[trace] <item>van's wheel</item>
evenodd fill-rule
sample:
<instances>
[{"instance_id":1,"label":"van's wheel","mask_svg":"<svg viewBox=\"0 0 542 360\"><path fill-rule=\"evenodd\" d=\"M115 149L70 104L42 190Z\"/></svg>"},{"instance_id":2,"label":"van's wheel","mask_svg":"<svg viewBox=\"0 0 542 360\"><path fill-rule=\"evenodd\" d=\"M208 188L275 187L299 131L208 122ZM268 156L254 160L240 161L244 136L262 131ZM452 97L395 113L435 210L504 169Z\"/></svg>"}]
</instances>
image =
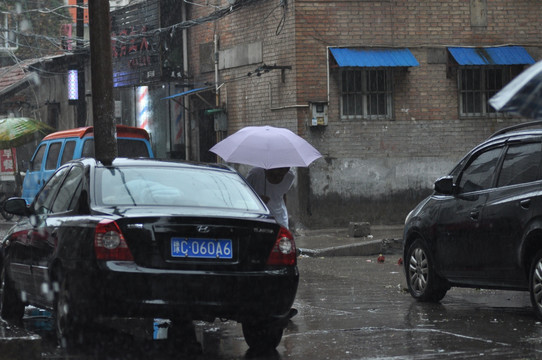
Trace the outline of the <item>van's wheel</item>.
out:
<instances>
[{"instance_id":1,"label":"van's wheel","mask_svg":"<svg viewBox=\"0 0 542 360\"><path fill-rule=\"evenodd\" d=\"M440 278L436 273L433 259L426 246L421 239L417 239L409 246L406 256L405 267L405 271L408 288L411 296L420 301L437 302L441 300L445 295L449 287L444 279Z\"/></svg>"},{"instance_id":2,"label":"van's wheel","mask_svg":"<svg viewBox=\"0 0 542 360\"><path fill-rule=\"evenodd\" d=\"M20 321L24 314L25 305L20 298L10 279L6 270L6 264L10 261L6 258L0 272L0 278L2 289L1 299L0 304L1 308L0 313L3 319L10 320Z\"/></svg>"},{"instance_id":3,"label":"van's wheel","mask_svg":"<svg viewBox=\"0 0 542 360\"><path fill-rule=\"evenodd\" d=\"M542 250L539 250L536 254L531 263L529 275L529 289L531 302L536 316L538 319L542 320Z\"/></svg>"},{"instance_id":4,"label":"van's wheel","mask_svg":"<svg viewBox=\"0 0 542 360\"><path fill-rule=\"evenodd\" d=\"M280 343L283 333L284 328L277 326L269 325L264 322L252 323L248 323L242 322L242 329L245 340L251 350L264 351L274 350Z\"/></svg>"}]
</instances>

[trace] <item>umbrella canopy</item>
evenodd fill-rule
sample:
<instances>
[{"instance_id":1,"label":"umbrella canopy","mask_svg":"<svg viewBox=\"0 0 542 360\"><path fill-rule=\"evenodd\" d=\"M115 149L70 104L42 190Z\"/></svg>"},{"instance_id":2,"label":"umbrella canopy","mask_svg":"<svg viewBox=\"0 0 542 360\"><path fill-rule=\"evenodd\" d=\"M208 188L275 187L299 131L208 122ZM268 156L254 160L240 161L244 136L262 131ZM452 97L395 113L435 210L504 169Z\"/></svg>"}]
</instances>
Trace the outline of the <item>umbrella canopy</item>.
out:
<instances>
[{"instance_id":1,"label":"umbrella canopy","mask_svg":"<svg viewBox=\"0 0 542 360\"><path fill-rule=\"evenodd\" d=\"M209 150L218 155L226 161L260 167L266 169L285 167L306 167L315 160L322 156L316 149L305 140L288 129L269 126L252 126L244 128L222 140Z\"/></svg>"},{"instance_id":2,"label":"umbrella canopy","mask_svg":"<svg viewBox=\"0 0 542 360\"><path fill-rule=\"evenodd\" d=\"M30 118L19 117L17 118L8 118L0 119L0 149L6 149L19 146L31 141L36 133L44 135L49 133L55 131L53 128L42 122L40 122Z\"/></svg>"},{"instance_id":3,"label":"umbrella canopy","mask_svg":"<svg viewBox=\"0 0 542 360\"><path fill-rule=\"evenodd\" d=\"M498 92L489 100L490 105L494 107L497 111L501 111L519 115L524 117L538 120L542 119L542 61L539 61L524 71Z\"/></svg>"}]
</instances>

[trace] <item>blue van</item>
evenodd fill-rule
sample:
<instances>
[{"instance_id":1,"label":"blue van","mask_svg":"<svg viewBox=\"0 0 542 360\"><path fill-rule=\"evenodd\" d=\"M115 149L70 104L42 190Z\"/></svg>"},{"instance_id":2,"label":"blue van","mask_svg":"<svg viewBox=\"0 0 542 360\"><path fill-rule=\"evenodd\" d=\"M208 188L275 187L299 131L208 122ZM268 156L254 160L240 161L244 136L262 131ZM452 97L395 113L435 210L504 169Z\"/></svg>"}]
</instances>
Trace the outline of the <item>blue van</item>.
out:
<instances>
[{"instance_id":1,"label":"blue van","mask_svg":"<svg viewBox=\"0 0 542 360\"><path fill-rule=\"evenodd\" d=\"M94 136L93 127L83 127L60 131L50 134L43 138L32 157L23 182L22 196L29 205L32 201L37 193L58 167L70 160L85 157L94 157ZM152 158L154 157L151 147L149 133L145 130L140 128L121 125L117 125L117 133L118 157L137 157Z\"/></svg>"}]
</instances>

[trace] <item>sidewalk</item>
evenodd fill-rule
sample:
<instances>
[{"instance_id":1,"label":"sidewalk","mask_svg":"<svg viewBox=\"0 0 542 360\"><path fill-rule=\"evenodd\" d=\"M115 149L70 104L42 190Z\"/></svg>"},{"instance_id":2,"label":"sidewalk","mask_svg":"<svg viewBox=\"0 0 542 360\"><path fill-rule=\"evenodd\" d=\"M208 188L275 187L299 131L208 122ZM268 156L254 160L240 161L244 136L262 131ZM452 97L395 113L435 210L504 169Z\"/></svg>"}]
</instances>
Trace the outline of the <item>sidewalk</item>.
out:
<instances>
[{"instance_id":1,"label":"sidewalk","mask_svg":"<svg viewBox=\"0 0 542 360\"><path fill-rule=\"evenodd\" d=\"M298 230L295 239L296 245L302 255L313 257L354 256L363 256L385 254L402 254L402 239L403 225L370 225L370 235L366 237L350 237L348 227L342 228L323 229L313 230Z\"/></svg>"}]
</instances>

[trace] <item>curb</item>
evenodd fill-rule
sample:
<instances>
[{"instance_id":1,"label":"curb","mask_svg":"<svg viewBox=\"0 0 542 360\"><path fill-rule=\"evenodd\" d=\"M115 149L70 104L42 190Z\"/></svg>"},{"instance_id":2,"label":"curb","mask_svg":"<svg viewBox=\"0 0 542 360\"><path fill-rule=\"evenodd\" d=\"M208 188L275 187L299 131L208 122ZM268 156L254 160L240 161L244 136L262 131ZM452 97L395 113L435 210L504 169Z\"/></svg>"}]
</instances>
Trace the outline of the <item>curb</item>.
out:
<instances>
[{"instance_id":1,"label":"curb","mask_svg":"<svg viewBox=\"0 0 542 360\"><path fill-rule=\"evenodd\" d=\"M398 254L402 253L402 239L384 239L380 240L365 241L361 243L350 244L318 249L299 248L299 255L303 255L311 257L330 257L353 256L366 256L384 254Z\"/></svg>"},{"instance_id":2,"label":"curb","mask_svg":"<svg viewBox=\"0 0 542 360\"><path fill-rule=\"evenodd\" d=\"M23 334L9 331L9 325L7 329L0 340L0 344L1 352L0 359L21 360L39 359L42 350L41 345L42 340L40 336L27 333L25 330ZM5 330L6 325L2 323L2 326Z\"/></svg>"}]
</instances>

